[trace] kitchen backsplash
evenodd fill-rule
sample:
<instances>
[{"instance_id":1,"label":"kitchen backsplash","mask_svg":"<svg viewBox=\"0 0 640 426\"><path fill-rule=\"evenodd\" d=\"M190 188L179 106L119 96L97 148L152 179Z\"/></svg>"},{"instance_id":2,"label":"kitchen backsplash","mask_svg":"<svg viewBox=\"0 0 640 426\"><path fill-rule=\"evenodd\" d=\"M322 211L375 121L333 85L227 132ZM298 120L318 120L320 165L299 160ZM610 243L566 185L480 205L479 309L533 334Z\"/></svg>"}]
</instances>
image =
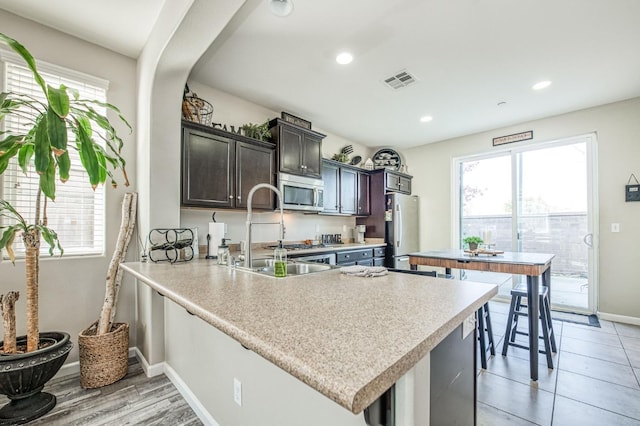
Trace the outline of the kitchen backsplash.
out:
<instances>
[{"instance_id":1,"label":"kitchen backsplash","mask_svg":"<svg viewBox=\"0 0 640 426\"><path fill-rule=\"evenodd\" d=\"M352 231L355 224L355 218L344 216L326 216L314 214L304 214L297 212L284 212L285 241L300 241L308 239L314 240L322 234L341 234L343 239L347 241L353 237ZM189 209L185 208L181 210L181 228L197 228L199 245L206 245L208 229L208 225L211 220L212 212L216 212L215 217L217 222L226 224L226 237L236 244L245 239L246 212L240 211ZM253 222L273 222L277 224L253 225L252 242L272 242L278 240L278 229L279 213L273 212L258 212L253 210Z\"/></svg>"}]
</instances>

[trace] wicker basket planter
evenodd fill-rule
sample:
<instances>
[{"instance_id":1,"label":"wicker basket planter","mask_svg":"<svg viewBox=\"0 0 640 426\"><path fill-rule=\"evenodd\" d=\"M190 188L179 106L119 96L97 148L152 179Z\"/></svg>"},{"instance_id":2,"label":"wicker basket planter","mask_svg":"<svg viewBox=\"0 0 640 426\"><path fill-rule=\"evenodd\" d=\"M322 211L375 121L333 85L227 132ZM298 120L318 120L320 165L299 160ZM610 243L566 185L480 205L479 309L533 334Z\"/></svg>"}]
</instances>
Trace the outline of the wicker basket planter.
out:
<instances>
[{"instance_id":1,"label":"wicker basket planter","mask_svg":"<svg viewBox=\"0 0 640 426\"><path fill-rule=\"evenodd\" d=\"M97 322L80 333L78 339L80 370L80 383L83 388L97 388L111 384L121 379L128 373L129 324L125 323L114 323L111 332L101 335L96 335Z\"/></svg>"}]
</instances>

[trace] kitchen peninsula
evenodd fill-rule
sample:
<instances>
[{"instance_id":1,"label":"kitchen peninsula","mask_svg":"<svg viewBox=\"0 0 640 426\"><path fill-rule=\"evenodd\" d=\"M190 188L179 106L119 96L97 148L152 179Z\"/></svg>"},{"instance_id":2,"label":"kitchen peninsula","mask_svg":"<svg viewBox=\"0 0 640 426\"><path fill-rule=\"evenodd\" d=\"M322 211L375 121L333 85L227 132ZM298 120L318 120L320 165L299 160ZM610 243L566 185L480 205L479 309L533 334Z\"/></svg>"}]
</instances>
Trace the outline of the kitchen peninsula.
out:
<instances>
[{"instance_id":1,"label":"kitchen peninsula","mask_svg":"<svg viewBox=\"0 0 640 426\"><path fill-rule=\"evenodd\" d=\"M164 297L164 330L166 363L172 368L219 425L274 424L282 425L307 424L366 425L361 412L423 360L428 360L430 352L497 292L495 285L463 282L415 275L394 273L374 278L347 276L336 269L302 276L275 278L237 269L219 266L210 261L198 260L184 263L126 263L121 267ZM428 394L404 390L396 393L396 406L408 420L417 405L429 408ZM242 380L243 406L232 398L235 378ZM348 410L342 409L308 389L303 383ZM409 425L411 420L395 425Z\"/></svg>"}]
</instances>

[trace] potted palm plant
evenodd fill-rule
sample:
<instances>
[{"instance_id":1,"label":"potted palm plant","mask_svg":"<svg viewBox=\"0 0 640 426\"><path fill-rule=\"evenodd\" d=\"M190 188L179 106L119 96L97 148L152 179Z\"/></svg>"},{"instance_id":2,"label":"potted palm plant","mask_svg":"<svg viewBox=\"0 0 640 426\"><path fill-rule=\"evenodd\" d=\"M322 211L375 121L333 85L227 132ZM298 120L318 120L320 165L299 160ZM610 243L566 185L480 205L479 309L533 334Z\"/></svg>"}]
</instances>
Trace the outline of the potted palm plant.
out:
<instances>
[{"instance_id":1,"label":"potted palm plant","mask_svg":"<svg viewBox=\"0 0 640 426\"><path fill-rule=\"evenodd\" d=\"M126 186L128 181L125 169L125 161L121 155L123 142L107 117L97 111L103 108L115 112L119 118L131 131L131 127L116 107L111 104L80 98L77 92L62 85L58 89L47 84L37 70L35 60L29 51L17 41L1 33L0 42L8 46L22 58L43 93L43 100L19 93L0 93L0 120L15 114L30 123L19 131L7 131L0 133L0 176L4 173L11 159L15 158L24 173L38 173L39 184L35 198L35 212L33 222L25 212L19 212L6 200L0 200L0 250L5 249L11 261L15 260L13 244L16 239L22 239L25 249L26 289L26 336L16 337L15 320L11 318L14 303L18 298L17 292L9 292L2 300L5 334L0 349L0 393L7 395L11 401L0 409L0 424L21 424L42 416L56 405L55 396L41 392L43 386L60 369L72 346L69 334L62 332L40 333L39 328L38 311L39 261L41 239L48 245L51 256L56 249L62 255L63 251L56 232L47 226L47 201L55 199L57 180L63 183L68 179L72 161L69 151L75 150L93 188L109 179L115 188L116 184L112 171L118 169L122 171Z\"/></svg>"}]
</instances>

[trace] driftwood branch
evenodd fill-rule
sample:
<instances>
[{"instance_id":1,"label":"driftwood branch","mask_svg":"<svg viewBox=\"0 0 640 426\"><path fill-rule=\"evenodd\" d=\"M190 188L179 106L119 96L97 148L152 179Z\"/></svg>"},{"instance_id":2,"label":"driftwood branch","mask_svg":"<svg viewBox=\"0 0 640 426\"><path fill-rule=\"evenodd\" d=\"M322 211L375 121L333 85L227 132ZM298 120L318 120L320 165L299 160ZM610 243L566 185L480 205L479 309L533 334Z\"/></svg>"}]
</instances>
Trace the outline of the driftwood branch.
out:
<instances>
[{"instance_id":1,"label":"driftwood branch","mask_svg":"<svg viewBox=\"0 0 640 426\"><path fill-rule=\"evenodd\" d=\"M11 291L4 295L0 295L0 311L2 312L4 333L3 344L3 352L6 354L12 354L16 353L16 326L15 303L19 298L19 292L15 291Z\"/></svg>"},{"instance_id":2,"label":"driftwood branch","mask_svg":"<svg viewBox=\"0 0 640 426\"><path fill-rule=\"evenodd\" d=\"M135 226L137 202L137 193L127 193L124 197L122 205L122 216L120 229L116 245L108 270L106 280L105 298L97 328L97 335L104 334L110 332L112 322L115 317L117 298L122 280L122 273L119 269L120 263L124 260L129 243Z\"/></svg>"}]
</instances>

